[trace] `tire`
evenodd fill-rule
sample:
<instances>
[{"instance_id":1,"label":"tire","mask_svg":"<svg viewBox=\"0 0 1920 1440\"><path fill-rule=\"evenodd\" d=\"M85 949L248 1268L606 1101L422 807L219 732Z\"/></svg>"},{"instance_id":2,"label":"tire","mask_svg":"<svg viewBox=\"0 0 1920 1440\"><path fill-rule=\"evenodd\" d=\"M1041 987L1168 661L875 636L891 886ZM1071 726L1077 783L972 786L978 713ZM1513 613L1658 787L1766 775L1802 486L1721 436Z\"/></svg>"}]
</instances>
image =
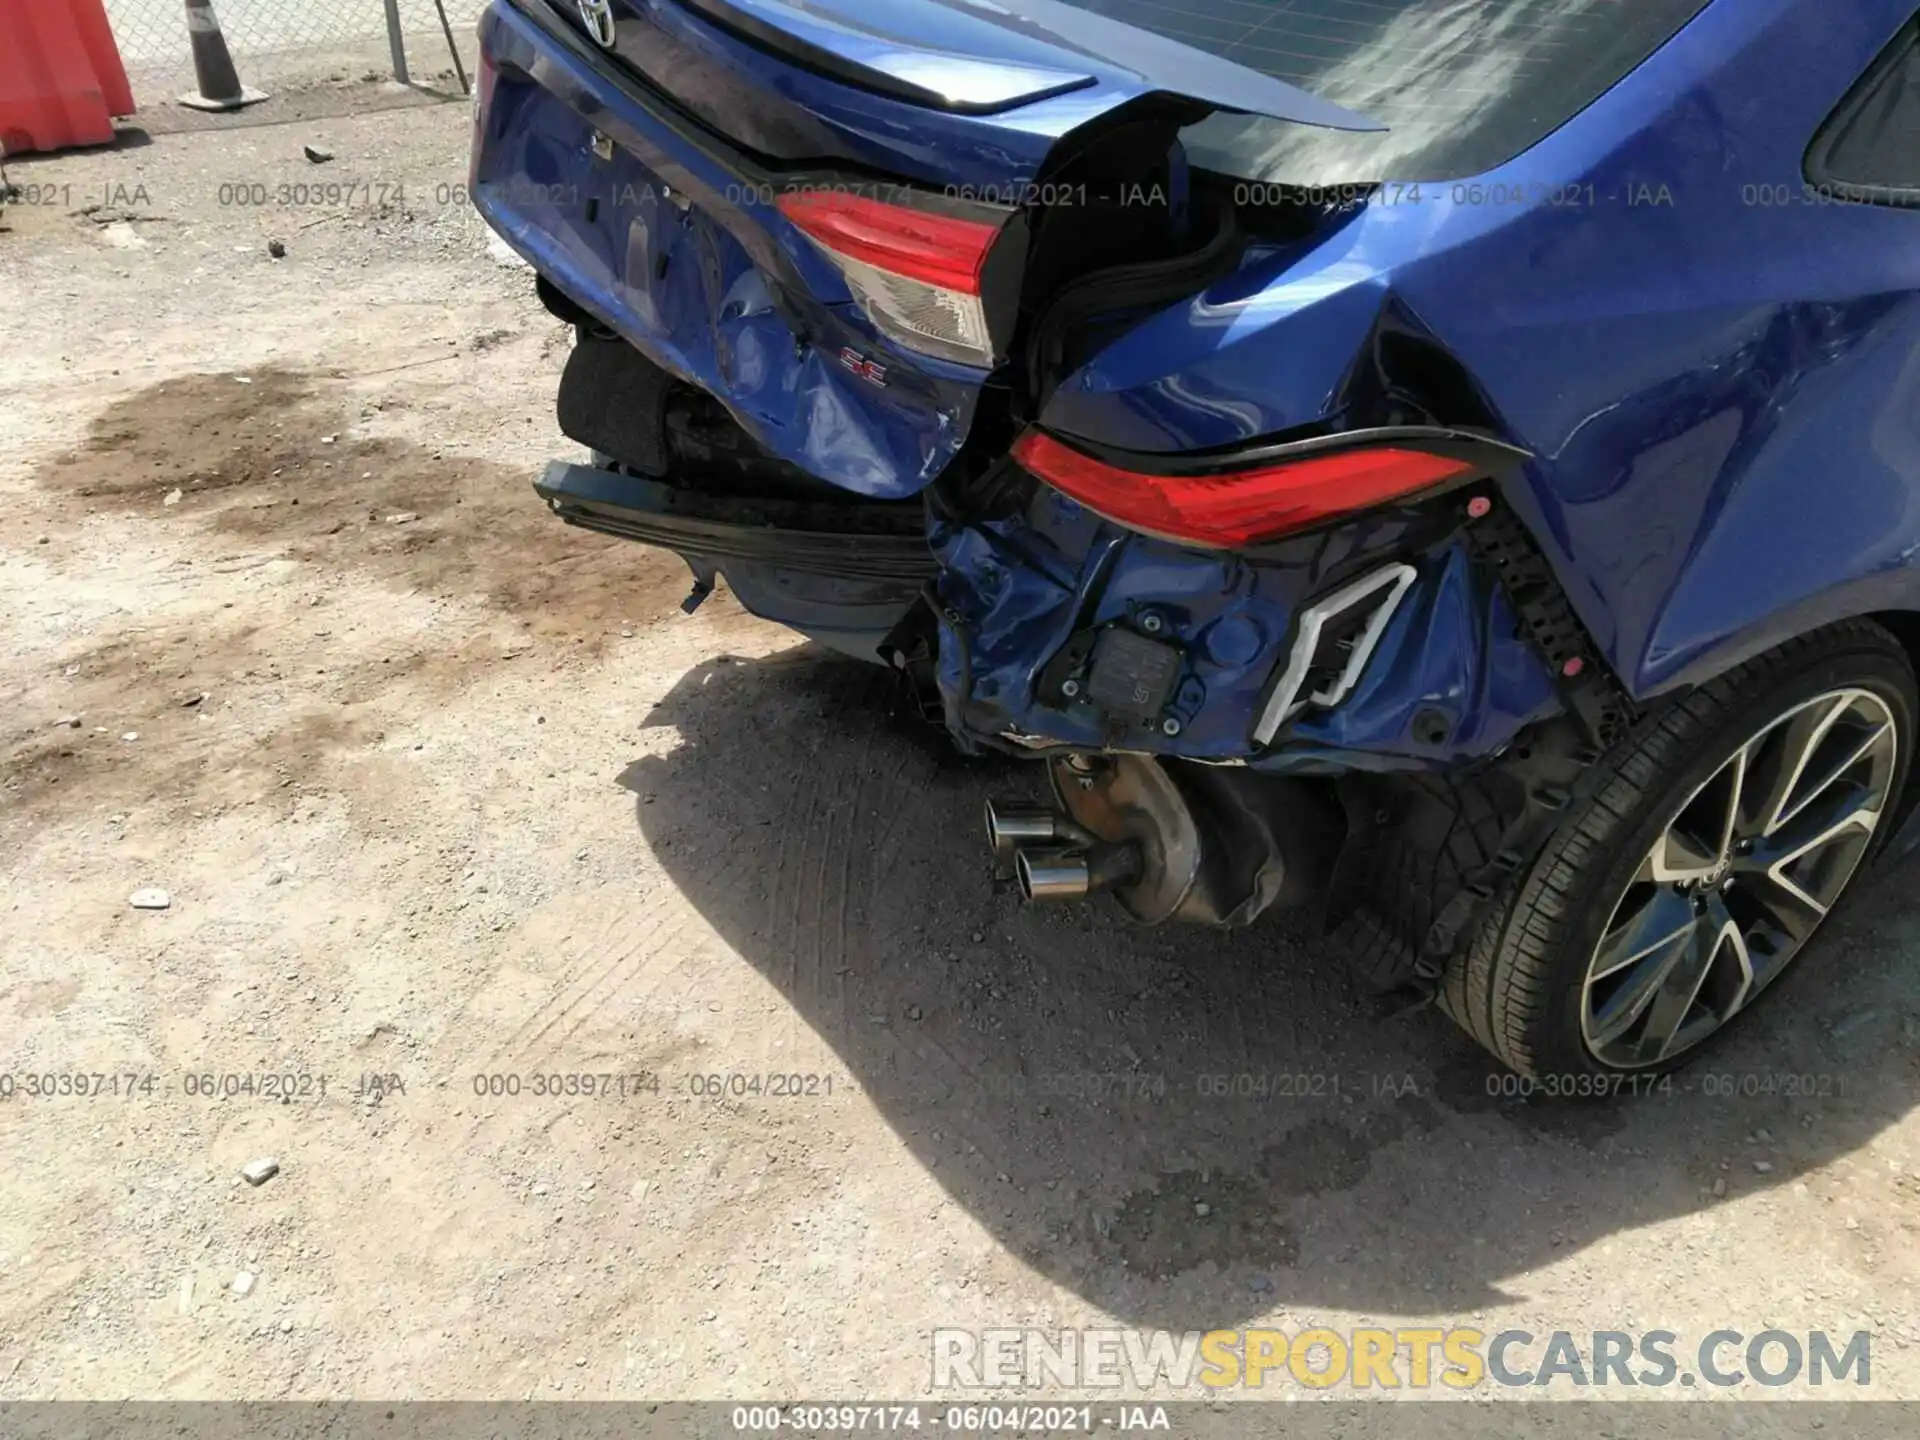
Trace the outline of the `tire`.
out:
<instances>
[{"instance_id":1,"label":"tire","mask_svg":"<svg viewBox=\"0 0 1920 1440\"><path fill-rule=\"evenodd\" d=\"M1859 619L1815 631L1756 658L1661 709L1600 760L1598 775L1521 878L1506 906L1497 907L1449 966L1439 996L1440 1008L1501 1062L1524 1076L1563 1078L1666 1073L1706 1053L1790 971L1802 967L1809 934L1848 891L1895 827L1907 781L1919 708L1913 666L1899 642L1879 625ZM1724 808L1728 838L1744 808L1813 824L1826 820L1814 802L1860 807L1819 850L1777 866L1819 865L1825 909L1791 903L1797 941L1760 928L1745 934L1732 906L1736 879L1742 911L1782 892L1766 863L1800 839L1785 820L1780 836L1692 847L1686 842ZM1636 995L1603 986L1633 986L1640 974L1628 960L1617 977L1596 956L1604 938L1611 961L1666 926L1681 905L1722 937L1682 956L1708 954L1696 998L1678 999L1689 981L1674 981L1674 1001L1655 991L1642 1020L1650 1035L1608 1038ZM1716 868L1682 882L1655 883L1716 848L1731 857L1742 846L1761 847L1746 871ZM1796 798L1839 764L1856 734L1873 747L1866 758L1794 807ZM1663 1021L1680 1012L1673 1053L1655 1055L1655 1008ZM1880 709L1892 723L1892 740L1877 740ZM1796 898L1816 884L1789 870ZM1803 756L1799 769L1780 759L1798 745ZM1723 997L1729 1013L1717 1018L1716 997ZM1784 775L1785 792L1767 788Z\"/></svg>"},{"instance_id":2,"label":"tire","mask_svg":"<svg viewBox=\"0 0 1920 1440\"><path fill-rule=\"evenodd\" d=\"M1389 1003L1414 980L1415 964L1431 926L1452 898L1493 858L1522 798L1519 786L1494 771L1480 774L1443 773L1364 777L1345 792L1351 846L1345 857L1350 868L1337 881L1341 919L1329 942L1361 997Z\"/></svg>"}]
</instances>

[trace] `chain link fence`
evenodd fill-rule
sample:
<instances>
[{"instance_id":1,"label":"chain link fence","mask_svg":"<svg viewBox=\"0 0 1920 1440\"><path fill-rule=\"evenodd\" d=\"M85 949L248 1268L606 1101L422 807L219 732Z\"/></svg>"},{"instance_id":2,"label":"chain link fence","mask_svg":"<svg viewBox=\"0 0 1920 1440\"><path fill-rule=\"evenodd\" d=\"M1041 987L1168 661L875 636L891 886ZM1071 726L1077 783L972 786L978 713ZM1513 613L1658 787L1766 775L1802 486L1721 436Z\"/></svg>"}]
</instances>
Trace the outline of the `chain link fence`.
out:
<instances>
[{"instance_id":1,"label":"chain link fence","mask_svg":"<svg viewBox=\"0 0 1920 1440\"><path fill-rule=\"evenodd\" d=\"M410 79L431 82L451 73L451 57L433 0L373 0L214 0L215 11L239 72L247 84L273 91L396 78L388 12L391 7ZM193 112L179 112L172 100L195 87L184 0L106 0L106 9L144 121L165 116L168 129L193 125ZM441 0L470 72L476 22L487 0Z\"/></svg>"}]
</instances>

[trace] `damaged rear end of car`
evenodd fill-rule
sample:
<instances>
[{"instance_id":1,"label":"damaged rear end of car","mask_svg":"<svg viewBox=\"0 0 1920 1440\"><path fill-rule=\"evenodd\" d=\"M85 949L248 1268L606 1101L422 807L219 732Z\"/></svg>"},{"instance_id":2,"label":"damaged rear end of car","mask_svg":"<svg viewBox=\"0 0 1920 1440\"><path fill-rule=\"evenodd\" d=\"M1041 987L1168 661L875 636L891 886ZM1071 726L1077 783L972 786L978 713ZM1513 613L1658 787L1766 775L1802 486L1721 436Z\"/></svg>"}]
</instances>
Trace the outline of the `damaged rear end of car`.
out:
<instances>
[{"instance_id":1,"label":"damaged rear end of car","mask_svg":"<svg viewBox=\"0 0 1920 1440\"><path fill-rule=\"evenodd\" d=\"M988 842L1032 902L1112 895L1136 920L1243 927L1274 908L1314 906L1359 934L1370 988L1427 999L1455 946L1565 811L1595 756L1631 724L1635 708L1536 540L1522 476L1536 460L1468 368L1395 286L1395 266L1443 228L1413 197L1397 214L1382 204L1390 156L1365 149L1378 124L1244 64L1080 5L1024 0L993 7L904 0L879 17L848 0L496 0L486 17L472 188L485 218L539 270L542 299L579 333L560 388L560 427L594 458L552 464L535 488L561 520L675 550L692 568L691 609L722 579L748 610L907 677L963 750L1018 755L1045 769L1044 794L989 806ZM1324 171L1232 173L1217 153L1309 133L1337 139ZM1500 218L1454 211L1441 247Z\"/></svg>"}]
</instances>

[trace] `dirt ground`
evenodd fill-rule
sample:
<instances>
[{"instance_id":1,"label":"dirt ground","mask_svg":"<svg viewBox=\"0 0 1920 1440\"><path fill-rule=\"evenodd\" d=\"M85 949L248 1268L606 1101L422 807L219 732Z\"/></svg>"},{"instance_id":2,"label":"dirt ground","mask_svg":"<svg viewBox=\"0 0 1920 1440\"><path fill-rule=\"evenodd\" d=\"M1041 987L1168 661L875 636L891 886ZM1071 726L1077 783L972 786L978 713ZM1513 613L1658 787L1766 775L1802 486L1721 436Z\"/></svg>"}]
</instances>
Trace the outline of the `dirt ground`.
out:
<instances>
[{"instance_id":1,"label":"dirt ground","mask_svg":"<svg viewBox=\"0 0 1920 1440\"><path fill-rule=\"evenodd\" d=\"M1872 1330L1872 1397L1920 1397L1918 863L1893 867L1822 938L1789 991L1671 1094L1576 1110L1504 1099L1481 1056L1436 1017L1376 1019L1306 935L1279 924L1243 937L1131 930L1107 910L1026 913L991 869L977 825L984 794L1032 792L1027 773L963 765L903 714L885 673L833 658L743 614L723 595L684 616L685 569L668 556L568 530L543 513L528 480L559 453L550 400L570 337L535 306L529 273L497 262L460 194L469 116L453 105L195 135L11 166L27 194L0 234L0 1097L0 1280L0 1397L920 1397L935 1327L1469 1324L1485 1329ZM537 1075L643 1076L594 1096L534 1094ZM319 183L353 194L261 206L231 186ZM1219 1075L1303 1077L1284 1098L1221 1098ZM256 1189L238 1171L270 1155L280 1173ZM165 911L129 905L147 887L169 892Z\"/></svg>"}]
</instances>

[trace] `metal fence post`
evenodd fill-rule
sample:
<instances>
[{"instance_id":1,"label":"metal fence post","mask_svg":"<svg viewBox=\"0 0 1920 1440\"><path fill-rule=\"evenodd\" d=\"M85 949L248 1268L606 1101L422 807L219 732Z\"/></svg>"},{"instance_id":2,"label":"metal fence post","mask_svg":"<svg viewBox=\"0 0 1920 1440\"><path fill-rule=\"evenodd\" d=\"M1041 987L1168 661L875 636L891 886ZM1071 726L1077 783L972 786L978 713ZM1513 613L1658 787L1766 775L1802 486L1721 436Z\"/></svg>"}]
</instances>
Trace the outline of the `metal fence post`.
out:
<instances>
[{"instance_id":1,"label":"metal fence post","mask_svg":"<svg viewBox=\"0 0 1920 1440\"><path fill-rule=\"evenodd\" d=\"M394 73L396 80L403 84L411 84L401 23L398 0L384 0L387 26Z\"/></svg>"}]
</instances>

